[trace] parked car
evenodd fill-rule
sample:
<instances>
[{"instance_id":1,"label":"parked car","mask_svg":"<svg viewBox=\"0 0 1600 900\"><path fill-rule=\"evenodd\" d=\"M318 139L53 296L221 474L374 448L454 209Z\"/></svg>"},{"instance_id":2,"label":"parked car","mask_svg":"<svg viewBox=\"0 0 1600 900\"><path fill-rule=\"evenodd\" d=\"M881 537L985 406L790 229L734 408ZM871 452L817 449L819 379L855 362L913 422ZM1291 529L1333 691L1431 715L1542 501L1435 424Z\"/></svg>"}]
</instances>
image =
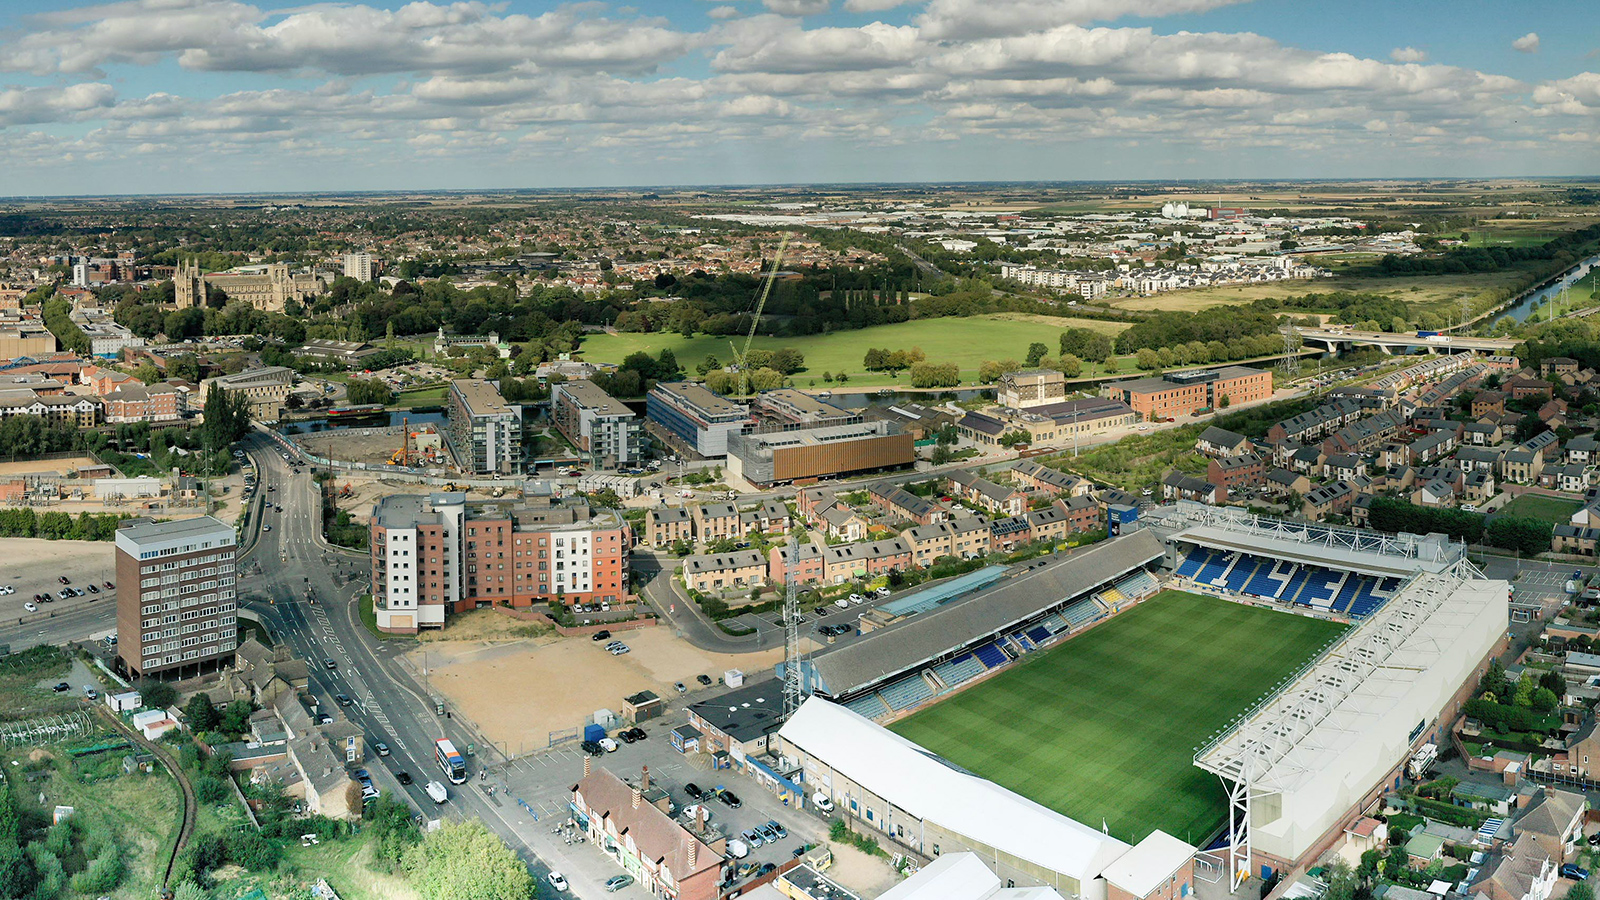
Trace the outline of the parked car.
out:
<instances>
[{"instance_id":1,"label":"parked car","mask_svg":"<svg viewBox=\"0 0 1600 900\"><path fill-rule=\"evenodd\" d=\"M673 683L675 688L680 694L685 694L688 692L688 688L682 681Z\"/></svg>"},{"instance_id":2,"label":"parked car","mask_svg":"<svg viewBox=\"0 0 1600 900\"><path fill-rule=\"evenodd\" d=\"M603 629L596 632L591 636L591 641L600 641L611 637L609 630Z\"/></svg>"},{"instance_id":3,"label":"parked car","mask_svg":"<svg viewBox=\"0 0 1600 900\"><path fill-rule=\"evenodd\" d=\"M849 595L848 599L850 603L859 604L865 602L866 598L862 595L858 593L853 593Z\"/></svg>"},{"instance_id":4,"label":"parked car","mask_svg":"<svg viewBox=\"0 0 1600 900\"><path fill-rule=\"evenodd\" d=\"M757 825L755 829L763 838L767 843L775 843L778 839L777 832L766 824Z\"/></svg>"},{"instance_id":5,"label":"parked car","mask_svg":"<svg viewBox=\"0 0 1600 900\"><path fill-rule=\"evenodd\" d=\"M618 748L617 742L611 738L607 737L597 742L601 749L606 753L615 752Z\"/></svg>"},{"instance_id":6,"label":"parked car","mask_svg":"<svg viewBox=\"0 0 1600 900\"><path fill-rule=\"evenodd\" d=\"M749 848L743 841L736 839L730 839L726 841L725 848L728 854L733 857L741 859L749 855Z\"/></svg>"},{"instance_id":7,"label":"parked car","mask_svg":"<svg viewBox=\"0 0 1600 900\"><path fill-rule=\"evenodd\" d=\"M890 596L891 590L887 587L878 587L875 592L877 596L881 598Z\"/></svg>"},{"instance_id":8,"label":"parked car","mask_svg":"<svg viewBox=\"0 0 1600 900\"><path fill-rule=\"evenodd\" d=\"M401 785L406 786L413 784L414 778L407 772L401 771L396 773L396 779Z\"/></svg>"},{"instance_id":9,"label":"parked car","mask_svg":"<svg viewBox=\"0 0 1600 900\"><path fill-rule=\"evenodd\" d=\"M702 789L693 782L684 784L684 793L692 799L701 799L703 795Z\"/></svg>"},{"instance_id":10,"label":"parked car","mask_svg":"<svg viewBox=\"0 0 1600 900\"><path fill-rule=\"evenodd\" d=\"M53 687L53 691L57 693L65 692L70 690L70 685L66 682L60 682Z\"/></svg>"},{"instance_id":11,"label":"parked car","mask_svg":"<svg viewBox=\"0 0 1600 900\"><path fill-rule=\"evenodd\" d=\"M758 849L766 843L759 833L752 829L747 829L740 834L741 838L753 849Z\"/></svg>"},{"instance_id":12,"label":"parked car","mask_svg":"<svg viewBox=\"0 0 1600 900\"><path fill-rule=\"evenodd\" d=\"M66 585L71 583L69 578L63 575L57 577L60 584Z\"/></svg>"},{"instance_id":13,"label":"parked car","mask_svg":"<svg viewBox=\"0 0 1600 900\"><path fill-rule=\"evenodd\" d=\"M701 674L696 676L696 681L703 686L709 686L713 684L712 679L707 675Z\"/></svg>"},{"instance_id":14,"label":"parked car","mask_svg":"<svg viewBox=\"0 0 1600 900\"><path fill-rule=\"evenodd\" d=\"M708 808L703 805L696 804L687 806L682 810L681 814L686 820L693 821L699 819L703 812L705 819L709 822L712 816Z\"/></svg>"},{"instance_id":15,"label":"parked car","mask_svg":"<svg viewBox=\"0 0 1600 900\"><path fill-rule=\"evenodd\" d=\"M718 799L723 803L731 808L740 808L743 802L732 792L724 788L718 793Z\"/></svg>"},{"instance_id":16,"label":"parked car","mask_svg":"<svg viewBox=\"0 0 1600 900\"><path fill-rule=\"evenodd\" d=\"M110 590L114 590L114 583L110 581L106 581L104 584L105 589Z\"/></svg>"},{"instance_id":17,"label":"parked car","mask_svg":"<svg viewBox=\"0 0 1600 900\"><path fill-rule=\"evenodd\" d=\"M769 820L765 827L771 830L779 840L785 839L789 836L785 827L775 820Z\"/></svg>"},{"instance_id":18,"label":"parked car","mask_svg":"<svg viewBox=\"0 0 1600 900\"><path fill-rule=\"evenodd\" d=\"M38 606L32 602L25 602L24 607L26 611L30 612L34 612L38 610Z\"/></svg>"},{"instance_id":19,"label":"parked car","mask_svg":"<svg viewBox=\"0 0 1600 900\"><path fill-rule=\"evenodd\" d=\"M775 871L777 867L773 862L764 862L755 870L754 877L760 877Z\"/></svg>"},{"instance_id":20,"label":"parked car","mask_svg":"<svg viewBox=\"0 0 1600 900\"><path fill-rule=\"evenodd\" d=\"M580 744L582 751L592 756L597 756L601 755L605 752L597 741L585 740Z\"/></svg>"},{"instance_id":21,"label":"parked car","mask_svg":"<svg viewBox=\"0 0 1600 900\"><path fill-rule=\"evenodd\" d=\"M634 877L624 874L612 877L605 882L605 888L607 892L615 892L627 887L634 883Z\"/></svg>"},{"instance_id":22,"label":"parked car","mask_svg":"<svg viewBox=\"0 0 1600 900\"><path fill-rule=\"evenodd\" d=\"M621 739L624 743L633 744L637 739L633 734L632 729L625 729L618 732L617 737Z\"/></svg>"},{"instance_id":23,"label":"parked car","mask_svg":"<svg viewBox=\"0 0 1600 900\"><path fill-rule=\"evenodd\" d=\"M97 594L101 591L95 584L91 583L86 587L89 593ZM8 585L7 592L12 593Z\"/></svg>"},{"instance_id":24,"label":"parked car","mask_svg":"<svg viewBox=\"0 0 1600 900\"><path fill-rule=\"evenodd\" d=\"M84 685L82 689L85 697L89 700L96 700L100 694L92 685Z\"/></svg>"},{"instance_id":25,"label":"parked car","mask_svg":"<svg viewBox=\"0 0 1600 900\"><path fill-rule=\"evenodd\" d=\"M1559 873L1561 877L1578 881L1586 880L1589 876L1589 870L1583 868L1574 863L1567 863L1560 866Z\"/></svg>"}]
</instances>

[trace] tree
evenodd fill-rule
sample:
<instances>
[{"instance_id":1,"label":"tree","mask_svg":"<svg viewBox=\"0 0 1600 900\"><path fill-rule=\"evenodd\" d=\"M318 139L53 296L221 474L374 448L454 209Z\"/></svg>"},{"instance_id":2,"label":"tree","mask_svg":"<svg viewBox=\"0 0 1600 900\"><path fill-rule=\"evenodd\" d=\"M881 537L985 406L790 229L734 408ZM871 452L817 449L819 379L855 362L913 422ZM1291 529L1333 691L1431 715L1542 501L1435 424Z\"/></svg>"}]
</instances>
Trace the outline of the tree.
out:
<instances>
[{"instance_id":1,"label":"tree","mask_svg":"<svg viewBox=\"0 0 1600 900\"><path fill-rule=\"evenodd\" d=\"M1504 668L1498 659L1491 659L1489 665L1480 681L1479 688L1481 694L1492 695L1493 699L1499 700L1506 697L1510 691L1509 682Z\"/></svg>"},{"instance_id":2,"label":"tree","mask_svg":"<svg viewBox=\"0 0 1600 900\"><path fill-rule=\"evenodd\" d=\"M209 696L203 693L198 693L184 706L184 714L192 731L199 733L216 730L220 717Z\"/></svg>"},{"instance_id":3,"label":"tree","mask_svg":"<svg viewBox=\"0 0 1600 900\"><path fill-rule=\"evenodd\" d=\"M142 700L147 707L159 709L171 706L177 700L177 691L170 685L164 682L152 680L141 686L140 694Z\"/></svg>"},{"instance_id":4,"label":"tree","mask_svg":"<svg viewBox=\"0 0 1600 900\"><path fill-rule=\"evenodd\" d=\"M1031 368L1039 366L1041 362L1049 353L1049 349L1047 345L1041 342L1032 342L1029 346L1026 358L1026 365Z\"/></svg>"},{"instance_id":5,"label":"tree","mask_svg":"<svg viewBox=\"0 0 1600 900\"><path fill-rule=\"evenodd\" d=\"M176 888L172 900L207 900L207 892L193 881L185 881Z\"/></svg>"},{"instance_id":6,"label":"tree","mask_svg":"<svg viewBox=\"0 0 1600 900\"><path fill-rule=\"evenodd\" d=\"M209 805L219 804L228 798L228 790L222 780L211 776L205 776L195 780L195 791L200 802Z\"/></svg>"},{"instance_id":7,"label":"tree","mask_svg":"<svg viewBox=\"0 0 1600 900\"><path fill-rule=\"evenodd\" d=\"M347 398L352 405L366 405L371 404L388 405L394 402L396 398L395 392L383 381L376 379L351 379L347 384Z\"/></svg>"},{"instance_id":8,"label":"tree","mask_svg":"<svg viewBox=\"0 0 1600 900\"><path fill-rule=\"evenodd\" d=\"M717 356L713 354L708 354L705 358L696 368L697 373L702 377L706 376L710 372L721 368L721 364Z\"/></svg>"},{"instance_id":9,"label":"tree","mask_svg":"<svg viewBox=\"0 0 1600 900\"><path fill-rule=\"evenodd\" d=\"M534 891L534 881L527 868L510 848L477 819L446 824L429 834L406 854L405 867L410 876L410 884L424 900L530 900Z\"/></svg>"},{"instance_id":10,"label":"tree","mask_svg":"<svg viewBox=\"0 0 1600 900\"><path fill-rule=\"evenodd\" d=\"M1566 896L1567 900L1595 900L1595 895L1593 890L1587 882L1578 882L1568 889Z\"/></svg>"},{"instance_id":11,"label":"tree","mask_svg":"<svg viewBox=\"0 0 1600 900\"><path fill-rule=\"evenodd\" d=\"M241 699L230 702L220 717L218 723L218 729L228 734L241 734L247 731L249 727L249 717L254 711L254 705L248 700Z\"/></svg>"},{"instance_id":12,"label":"tree","mask_svg":"<svg viewBox=\"0 0 1600 900\"><path fill-rule=\"evenodd\" d=\"M1346 860L1337 857L1326 866L1323 879L1328 886L1321 900L1354 900L1359 882L1354 870Z\"/></svg>"}]
</instances>

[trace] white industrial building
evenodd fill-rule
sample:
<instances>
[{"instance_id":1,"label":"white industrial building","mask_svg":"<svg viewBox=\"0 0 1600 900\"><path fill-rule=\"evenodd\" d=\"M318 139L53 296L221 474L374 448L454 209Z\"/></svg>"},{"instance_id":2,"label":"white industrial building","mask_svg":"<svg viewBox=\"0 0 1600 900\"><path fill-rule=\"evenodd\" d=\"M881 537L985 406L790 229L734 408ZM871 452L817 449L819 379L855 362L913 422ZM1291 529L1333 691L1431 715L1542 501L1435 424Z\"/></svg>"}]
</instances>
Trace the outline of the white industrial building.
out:
<instances>
[{"instance_id":1,"label":"white industrial building","mask_svg":"<svg viewBox=\"0 0 1600 900\"><path fill-rule=\"evenodd\" d=\"M927 750L843 706L811 696L778 731L781 756L801 773L809 801L823 794L852 824L869 826L928 859L964 850L978 854L998 877L1020 886L1051 886L1062 896L1106 900L1107 888L1101 872L1132 849L1127 843L1047 808L1012 791L954 767Z\"/></svg>"},{"instance_id":2,"label":"white industrial building","mask_svg":"<svg viewBox=\"0 0 1600 900\"><path fill-rule=\"evenodd\" d=\"M1506 632L1509 587L1505 581L1485 579L1470 563L1461 560L1442 572L1417 572L1383 607L1352 629L1282 689L1197 753L1196 765L1221 777L1230 797L1230 873L1236 881L1265 868L1282 869L1304 861L1330 846L1356 811L1392 785L1416 747L1448 727Z\"/></svg>"}]
</instances>

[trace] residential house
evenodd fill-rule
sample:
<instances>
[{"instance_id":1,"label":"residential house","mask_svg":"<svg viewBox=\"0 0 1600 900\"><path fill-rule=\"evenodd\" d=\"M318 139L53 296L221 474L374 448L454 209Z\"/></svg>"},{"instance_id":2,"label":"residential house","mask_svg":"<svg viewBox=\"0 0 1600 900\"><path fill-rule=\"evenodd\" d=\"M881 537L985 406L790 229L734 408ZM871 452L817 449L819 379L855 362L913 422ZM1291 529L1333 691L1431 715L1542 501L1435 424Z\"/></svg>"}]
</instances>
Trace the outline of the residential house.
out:
<instances>
[{"instance_id":1,"label":"residential house","mask_svg":"<svg viewBox=\"0 0 1600 900\"><path fill-rule=\"evenodd\" d=\"M1240 455L1252 449L1250 440L1244 436L1213 425L1206 428L1196 442L1195 449L1202 455L1214 458L1224 458Z\"/></svg>"},{"instance_id":2,"label":"residential house","mask_svg":"<svg viewBox=\"0 0 1600 900\"><path fill-rule=\"evenodd\" d=\"M657 507L646 511L644 534L646 544L650 547L659 549L669 546L678 541L693 541L693 522L688 510L680 507Z\"/></svg>"},{"instance_id":3,"label":"residential house","mask_svg":"<svg viewBox=\"0 0 1600 900\"><path fill-rule=\"evenodd\" d=\"M1521 447L1506 452L1501 461L1501 476L1503 481L1521 484L1536 483L1543 470L1544 460L1542 455Z\"/></svg>"},{"instance_id":4,"label":"residential house","mask_svg":"<svg viewBox=\"0 0 1600 900\"><path fill-rule=\"evenodd\" d=\"M988 553L990 542L988 520L980 516L972 516L956 520L914 527L902 533L900 537L911 550L913 565L926 568L941 557L973 558Z\"/></svg>"},{"instance_id":5,"label":"residential house","mask_svg":"<svg viewBox=\"0 0 1600 900\"><path fill-rule=\"evenodd\" d=\"M1292 471L1310 476L1319 475L1323 468L1327 455L1323 450L1315 446L1301 447L1293 453L1289 461L1288 468Z\"/></svg>"},{"instance_id":6,"label":"residential house","mask_svg":"<svg viewBox=\"0 0 1600 900\"><path fill-rule=\"evenodd\" d=\"M1324 462L1323 469L1324 477L1336 480L1351 480L1367 475L1367 463L1361 456L1353 454L1336 454L1328 457Z\"/></svg>"},{"instance_id":7,"label":"residential house","mask_svg":"<svg viewBox=\"0 0 1600 900\"><path fill-rule=\"evenodd\" d=\"M1469 446L1459 449L1453 458L1455 464L1463 473L1482 472L1492 473L1501 467L1502 452L1486 447Z\"/></svg>"},{"instance_id":8,"label":"residential house","mask_svg":"<svg viewBox=\"0 0 1600 900\"><path fill-rule=\"evenodd\" d=\"M1589 486L1588 468L1580 463L1547 467L1540 475L1540 484L1562 492L1582 494Z\"/></svg>"},{"instance_id":9,"label":"residential house","mask_svg":"<svg viewBox=\"0 0 1600 900\"><path fill-rule=\"evenodd\" d=\"M1096 522L1098 518L1098 505L1091 499L1084 496L1057 501L1049 507L1025 513L1023 517L1027 521L1031 541L1058 541L1064 539L1071 531L1088 530L1072 527L1066 506L1069 501L1078 503L1091 514L1090 522Z\"/></svg>"},{"instance_id":10,"label":"residential house","mask_svg":"<svg viewBox=\"0 0 1600 900\"><path fill-rule=\"evenodd\" d=\"M1274 468L1266 472L1263 487L1264 493L1276 497L1286 497L1292 494L1304 495L1311 487L1311 483L1305 475L1285 469Z\"/></svg>"},{"instance_id":11,"label":"residential house","mask_svg":"<svg viewBox=\"0 0 1600 900\"><path fill-rule=\"evenodd\" d=\"M900 537L884 540L837 545L823 548L823 563L824 579L827 583L838 584L852 579L873 577L893 571L905 571L913 565L911 549Z\"/></svg>"},{"instance_id":12,"label":"residential house","mask_svg":"<svg viewBox=\"0 0 1600 900\"><path fill-rule=\"evenodd\" d=\"M1504 381L1503 387L1513 400L1522 400L1534 397L1550 398L1553 394L1552 385L1546 381L1520 373Z\"/></svg>"},{"instance_id":13,"label":"residential house","mask_svg":"<svg viewBox=\"0 0 1600 900\"><path fill-rule=\"evenodd\" d=\"M1438 430L1423 436L1409 444L1411 465L1425 465L1441 459L1456 449L1457 441L1456 434L1450 431Z\"/></svg>"},{"instance_id":14,"label":"residential house","mask_svg":"<svg viewBox=\"0 0 1600 900\"><path fill-rule=\"evenodd\" d=\"M717 900L724 856L655 805L643 799L649 787L645 774L638 785L630 785L604 768L592 770L571 788L572 813L590 842L607 855L649 895L684 900Z\"/></svg>"},{"instance_id":15,"label":"residential house","mask_svg":"<svg viewBox=\"0 0 1600 900\"><path fill-rule=\"evenodd\" d=\"M1600 527L1562 523L1554 526L1553 531L1552 548L1555 552L1589 556L1594 556L1600 543Z\"/></svg>"},{"instance_id":16,"label":"residential house","mask_svg":"<svg viewBox=\"0 0 1600 900\"><path fill-rule=\"evenodd\" d=\"M1452 485L1444 480L1435 478L1418 484L1412 491L1410 501L1415 505L1425 507L1450 507L1455 505L1456 494Z\"/></svg>"},{"instance_id":17,"label":"residential house","mask_svg":"<svg viewBox=\"0 0 1600 900\"><path fill-rule=\"evenodd\" d=\"M733 504L725 502L695 504L691 511L697 541L708 544L723 539L738 539L744 537L738 511Z\"/></svg>"},{"instance_id":18,"label":"residential house","mask_svg":"<svg viewBox=\"0 0 1600 900\"><path fill-rule=\"evenodd\" d=\"M786 583L792 569L799 584L818 584L823 582L823 553L814 541L799 544L795 562L791 563L788 545L772 547L769 552L768 580L776 585Z\"/></svg>"},{"instance_id":19,"label":"residential house","mask_svg":"<svg viewBox=\"0 0 1600 900\"><path fill-rule=\"evenodd\" d=\"M1084 479L1043 465L1030 459L1018 462L1011 470L1011 474L1019 486L1032 490L1053 495L1078 496L1086 495L1091 487L1091 483Z\"/></svg>"},{"instance_id":20,"label":"residential house","mask_svg":"<svg viewBox=\"0 0 1600 900\"><path fill-rule=\"evenodd\" d=\"M1504 413L1507 396L1504 392L1496 390L1483 390L1473 396L1470 407L1470 413L1473 419L1479 419L1487 415Z\"/></svg>"},{"instance_id":21,"label":"residential house","mask_svg":"<svg viewBox=\"0 0 1600 900\"><path fill-rule=\"evenodd\" d=\"M1559 864L1575 860L1584 840L1583 828L1588 798L1583 794L1544 786L1513 823L1513 827L1519 836L1531 835L1540 848ZM1579 754L1585 753L1591 746L1587 741L1578 741ZM1596 763L1600 765L1600 754L1595 754ZM1586 767L1579 772L1589 772Z\"/></svg>"},{"instance_id":22,"label":"residential house","mask_svg":"<svg viewBox=\"0 0 1600 900\"><path fill-rule=\"evenodd\" d=\"M1499 425L1491 422L1474 422L1463 425L1462 443L1477 447L1484 447L1493 446L1504 440L1503 431Z\"/></svg>"},{"instance_id":23,"label":"residential house","mask_svg":"<svg viewBox=\"0 0 1600 900\"><path fill-rule=\"evenodd\" d=\"M1572 464L1590 465L1600 461L1600 442L1591 435L1584 435L1571 438L1563 448L1565 463Z\"/></svg>"},{"instance_id":24,"label":"residential house","mask_svg":"<svg viewBox=\"0 0 1600 900\"><path fill-rule=\"evenodd\" d=\"M1556 882L1559 865L1530 835L1522 834L1508 846L1497 851L1495 857L1479 869L1480 877L1470 888L1474 896L1480 896L1490 900L1548 900Z\"/></svg>"},{"instance_id":25,"label":"residential house","mask_svg":"<svg viewBox=\"0 0 1600 900\"><path fill-rule=\"evenodd\" d=\"M347 773L345 755L336 749L332 740L315 730L289 740L287 750L288 758L298 775L303 788L306 807L309 812L337 819L353 818L360 813L360 789Z\"/></svg>"},{"instance_id":26,"label":"residential house","mask_svg":"<svg viewBox=\"0 0 1600 900\"><path fill-rule=\"evenodd\" d=\"M1348 510L1355 498L1354 489L1349 482L1342 481L1316 487L1302 495L1301 516L1314 521L1319 521L1329 516L1342 515Z\"/></svg>"},{"instance_id":27,"label":"residential house","mask_svg":"<svg viewBox=\"0 0 1600 900\"><path fill-rule=\"evenodd\" d=\"M1573 375L1579 372L1580 365L1577 360L1566 357L1554 357L1543 361L1540 365L1540 378L1547 378L1552 375Z\"/></svg>"},{"instance_id":28,"label":"residential house","mask_svg":"<svg viewBox=\"0 0 1600 900\"><path fill-rule=\"evenodd\" d=\"M1492 471L1474 471L1464 476L1461 488L1461 499L1466 503L1480 505L1488 502L1496 494L1496 484L1494 476Z\"/></svg>"},{"instance_id":29,"label":"residential house","mask_svg":"<svg viewBox=\"0 0 1600 900\"><path fill-rule=\"evenodd\" d=\"M966 470L958 470L946 476L951 491L965 502L978 506L996 516L1016 516L1026 510L1028 504L1026 495L1018 490L1000 485Z\"/></svg>"},{"instance_id":30,"label":"residential house","mask_svg":"<svg viewBox=\"0 0 1600 900\"><path fill-rule=\"evenodd\" d=\"M829 538L850 542L864 540L869 524L868 520L850 507L840 504L826 509L821 516L822 522L820 526Z\"/></svg>"},{"instance_id":31,"label":"residential house","mask_svg":"<svg viewBox=\"0 0 1600 900\"><path fill-rule=\"evenodd\" d=\"M1056 501L1053 508L1059 508L1064 515L1067 531L1071 533L1082 533L1100 528L1103 522L1101 504L1088 497L1071 497Z\"/></svg>"},{"instance_id":32,"label":"residential house","mask_svg":"<svg viewBox=\"0 0 1600 900\"><path fill-rule=\"evenodd\" d=\"M1264 481L1265 466L1261 457L1252 452L1229 457L1219 458L1213 457L1208 460L1207 480L1219 487L1223 496L1229 496L1246 488L1258 486Z\"/></svg>"},{"instance_id":33,"label":"residential house","mask_svg":"<svg viewBox=\"0 0 1600 900\"><path fill-rule=\"evenodd\" d=\"M705 593L718 592L729 589L740 589L761 585L768 576L768 562L759 551L752 549L724 553L693 555L684 559L682 568L685 585L690 589Z\"/></svg>"},{"instance_id":34,"label":"residential house","mask_svg":"<svg viewBox=\"0 0 1600 900\"><path fill-rule=\"evenodd\" d=\"M761 532L770 535L780 535L785 533L790 529L791 516L787 505L780 500L770 499L763 502L755 511Z\"/></svg>"},{"instance_id":35,"label":"residential house","mask_svg":"<svg viewBox=\"0 0 1600 900\"><path fill-rule=\"evenodd\" d=\"M1188 475L1178 471L1174 471L1167 474L1162 480L1162 496L1164 500L1193 500L1209 504L1216 504L1226 502L1226 493L1216 485L1202 478Z\"/></svg>"},{"instance_id":36,"label":"residential house","mask_svg":"<svg viewBox=\"0 0 1600 900\"><path fill-rule=\"evenodd\" d=\"M949 518L949 511L930 499L913 494L898 485L887 482L878 482L869 487L869 496L886 514L894 518L922 525L943 521Z\"/></svg>"}]
</instances>

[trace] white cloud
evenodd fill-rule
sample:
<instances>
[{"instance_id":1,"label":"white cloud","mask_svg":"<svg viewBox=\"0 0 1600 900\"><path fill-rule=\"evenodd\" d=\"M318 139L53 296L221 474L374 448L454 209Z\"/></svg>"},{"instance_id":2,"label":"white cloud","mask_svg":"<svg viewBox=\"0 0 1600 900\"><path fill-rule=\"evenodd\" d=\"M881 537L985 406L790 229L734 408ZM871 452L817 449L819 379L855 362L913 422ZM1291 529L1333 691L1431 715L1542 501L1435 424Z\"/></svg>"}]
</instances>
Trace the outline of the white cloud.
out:
<instances>
[{"instance_id":1,"label":"white cloud","mask_svg":"<svg viewBox=\"0 0 1600 900\"><path fill-rule=\"evenodd\" d=\"M873 23L859 28L823 28L803 29L795 27L769 33L761 43L742 44L737 42L717 54L713 60L713 67L722 71L758 71L772 73L795 73L889 68L909 63L925 52L914 27Z\"/></svg>"},{"instance_id":2,"label":"white cloud","mask_svg":"<svg viewBox=\"0 0 1600 900\"><path fill-rule=\"evenodd\" d=\"M794 16L804 16L815 15L827 12L830 7L830 0L763 0L763 5L770 11L781 15Z\"/></svg>"},{"instance_id":3,"label":"white cloud","mask_svg":"<svg viewBox=\"0 0 1600 900\"><path fill-rule=\"evenodd\" d=\"M1065 24L1082 24L1111 21L1130 16L1153 18L1179 14L1202 12L1248 0L932 0L916 23L936 39L959 40L980 37L1020 34Z\"/></svg>"},{"instance_id":4,"label":"white cloud","mask_svg":"<svg viewBox=\"0 0 1600 900\"><path fill-rule=\"evenodd\" d=\"M845 0L843 7L846 11L857 13L871 13L885 11L913 2L913 0Z\"/></svg>"},{"instance_id":5,"label":"white cloud","mask_svg":"<svg viewBox=\"0 0 1600 900\"><path fill-rule=\"evenodd\" d=\"M101 83L80 83L64 87L25 87L0 90L0 126L46 123L77 120L85 113L110 108L116 92L110 85Z\"/></svg>"},{"instance_id":6,"label":"white cloud","mask_svg":"<svg viewBox=\"0 0 1600 900\"><path fill-rule=\"evenodd\" d=\"M1534 53L1538 51L1540 47L1540 38L1538 34L1534 32L1530 32L1525 35L1516 39L1512 43L1513 49L1525 53Z\"/></svg>"},{"instance_id":7,"label":"white cloud","mask_svg":"<svg viewBox=\"0 0 1600 900\"><path fill-rule=\"evenodd\" d=\"M713 19L720 20L732 18L739 16L741 12L737 7L729 5L725 5L715 7L708 11L707 15Z\"/></svg>"},{"instance_id":8,"label":"white cloud","mask_svg":"<svg viewBox=\"0 0 1600 900\"><path fill-rule=\"evenodd\" d=\"M1425 62L1428 58L1428 53L1423 50L1409 46L1392 49L1389 57L1395 61L1402 63L1418 63Z\"/></svg>"}]
</instances>

